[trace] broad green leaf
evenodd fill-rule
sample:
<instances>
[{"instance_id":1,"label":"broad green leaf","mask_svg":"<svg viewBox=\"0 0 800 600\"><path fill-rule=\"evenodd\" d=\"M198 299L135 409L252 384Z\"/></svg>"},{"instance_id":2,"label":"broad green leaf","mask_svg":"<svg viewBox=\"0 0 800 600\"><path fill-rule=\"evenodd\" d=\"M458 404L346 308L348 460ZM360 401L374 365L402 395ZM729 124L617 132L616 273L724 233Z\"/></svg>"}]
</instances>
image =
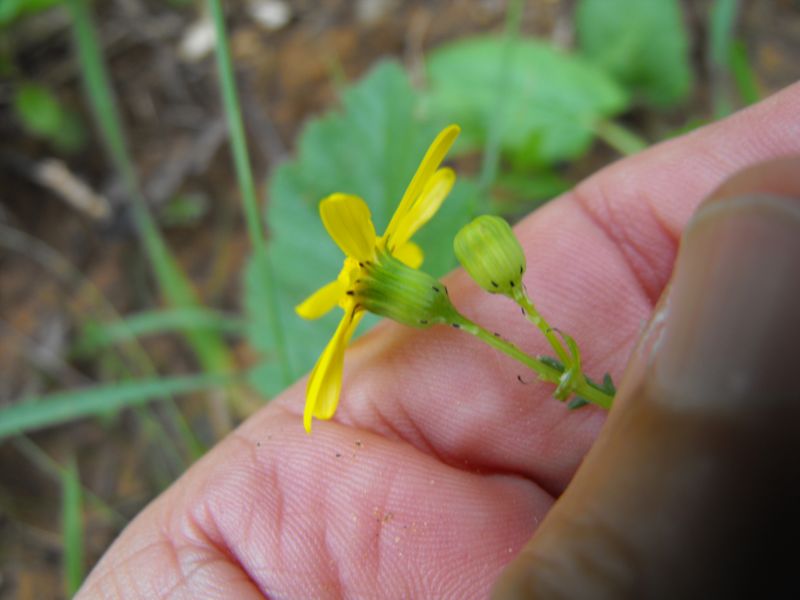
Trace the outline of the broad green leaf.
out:
<instances>
[{"instance_id":1,"label":"broad green leaf","mask_svg":"<svg viewBox=\"0 0 800 600\"><path fill-rule=\"evenodd\" d=\"M678 0L580 0L576 8L575 22L580 48L586 58L609 72L643 101L656 107L667 107L680 102L689 94L692 79L688 56L688 36L683 22Z\"/></svg>"},{"instance_id":2,"label":"broad green leaf","mask_svg":"<svg viewBox=\"0 0 800 600\"><path fill-rule=\"evenodd\" d=\"M294 314L294 307L318 288L337 277L344 256L325 232L318 213L318 201L335 191L360 195L369 205L377 232L383 231L428 146L438 131L438 125L417 116L418 96L409 83L407 75L395 62L384 62L375 67L364 79L343 92L342 107L308 123L300 138L297 158L276 168L270 179L267 221L270 232L269 255L275 278L275 290L270 289L263 258L254 256L248 265L245 276L245 303L250 325L248 330L251 343L267 361L274 360L275 343L268 306L271 292L275 294L277 316L285 331L287 349L294 376L299 376L311 368L335 329L342 312L336 309L318 321L306 321ZM425 252L425 270L439 276L454 266L452 240L457 230L467 221L471 203L476 200L474 186L463 180L458 183L441 210L415 238ZM264 394L273 395L282 388L277 367L268 362L254 373L254 385ZM365 318L359 330L366 331L377 319Z\"/></svg>"},{"instance_id":3,"label":"broad green leaf","mask_svg":"<svg viewBox=\"0 0 800 600\"><path fill-rule=\"evenodd\" d=\"M595 123L620 112L628 106L625 94L605 73L580 59L560 52L547 44L527 39L510 43L507 38L496 36L481 36L467 39L443 46L432 53L427 62L429 81L429 108L435 116L449 118L461 123L464 128L462 147L473 148L485 144L488 124L500 106L501 111L501 147L508 157L519 167L535 164L546 164L573 158L584 152L592 141ZM504 89L499 94L498 87L502 82Z\"/></svg>"},{"instance_id":4,"label":"broad green leaf","mask_svg":"<svg viewBox=\"0 0 800 600\"><path fill-rule=\"evenodd\" d=\"M0 440L9 436L63 423L75 419L106 414L131 406L138 405L174 394L189 393L223 386L233 380L232 376L203 374L123 382L55 393L44 397L27 399L0 410Z\"/></svg>"}]
</instances>

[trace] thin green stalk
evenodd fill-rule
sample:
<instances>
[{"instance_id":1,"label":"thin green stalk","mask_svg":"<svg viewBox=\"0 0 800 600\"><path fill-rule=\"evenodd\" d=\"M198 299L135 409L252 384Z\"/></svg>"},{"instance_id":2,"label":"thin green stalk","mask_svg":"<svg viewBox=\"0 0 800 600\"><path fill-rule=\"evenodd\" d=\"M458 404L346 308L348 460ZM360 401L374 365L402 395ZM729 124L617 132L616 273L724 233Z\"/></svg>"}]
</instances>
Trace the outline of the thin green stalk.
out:
<instances>
[{"instance_id":1,"label":"thin green stalk","mask_svg":"<svg viewBox=\"0 0 800 600\"><path fill-rule=\"evenodd\" d=\"M231 145L238 183L241 192L248 232L255 251L261 251L266 246L259 213L254 180L252 173L240 106L233 70L222 5L219 0L209 0L208 5L215 28L217 66L219 70L220 86L231 139Z\"/></svg>"},{"instance_id":2,"label":"thin green stalk","mask_svg":"<svg viewBox=\"0 0 800 600\"><path fill-rule=\"evenodd\" d=\"M491 111L487 116L487 139L478 182L478 187L471 212L474 216L475 210L475 204L478 198L485 198L497 178L500 162L500 152L504 122L504 112L510 79L511 67L514 48L519 36L523 4L522 0L511 0L507 6L505 29L506 33L506 38L502 56L502 63L498 67L497 96Z\"/></svg>"},{"instance_id":3,"label":"thin green stalk","mask_svg":"<svg viewBox=\"0 0 800 600\"><path fill-rule=\"evenodd\" d=\"M74 39L88 97L97 121L101 135L109 151L115 167L122 177L132 200L132 212L137 231L157 280L169 303L177 307L192 307L200 305L191 283L170 252L151 215L144 199L134 165L127 151L127 145L93 22L86 0L66 0L72 19ZM186 338L205 370L215 374L234 371L234 361L220 336L210 331L194 330L186 333ZM229 424L217 422L214 426L219 436L228 428ZM212 413L220 413L219 407L214 407Z\"/></svg>"},{"instance_id":4,"label":"thin green stalk","mask_svg":"<svg viewBox=\"0 0 800 600\"><path fill-rule=\"evenodd\" d=\"M231 144L238 184L242 198L248 230L255 253L262 256L264 275L268 283L270 304L267 308L271 318L271 324L276 342L276 351L286 386L293 381L293 374L288 355L283 327L278 313L274 270L267 250L259 212L256 192L246 140L225 25L223 8L220 0L208 0L208 7L214 23L216 36L216 56L220 79L220 86L231 138Z\"/></svg>"},{"instance_id":5,"label":"thin green stalk","mask_svg":"<svg viewBox=\"0 0 800 600\"><path fill-rule=\"evenodd\" d=\"M731 113L733 109L730 86L730 59L734 40L734 36L739 10L739 0L715 0L710 9L708 27L708 52L710 72L710 88L713 108L713 112L716 118L720 118Z\"/></svg>"},{"instance_id":6,"label":"thin green stalk","mask_svg":"<svg viewBox=\"0 0 800 600\"><path fill-rule=\"evenodd\" d=\"M84 578L84 550L82 501L81 486L76 461L72 458L62 473L62 516L64 571L67 595L71 597L76 593Z\"/></svg>"},{"instance_id":7,"label":"thin green stalk","mask_svg":"<svg viewBox=\"0 0 800 600\"><path fill-rule=\"evenodd\" d=\"M731 48L730 65L730 69L740 97L746 105L757 103L761 98L761 93L756 72L749 60L745 44L740 41L736 41Z\"/></svg>"},{"instance_id":8,"label":"thin green stalk","mask_svg":"<svg viewBox=\"0 0 800 600\"><path fill-rule=\"evenodd\" d=\"M572 358L563 345L553 329L539 313L526 293L518 287L515 289L513 299L523 310L527 319L539 329L548 341L560 360L564 365L568 365L572 363Z\"/></svg>"},{"instance_id":9,"label":"thin green stalk","mask_svg":"<svg viewBox=\"0 0 800 600\"><path fill-rule=\"evenodd\" d=\"M190 393L228 385L234 382L233 375L201 374L163 378L157 378L103 385L55 393L38 398L29 398L11 406L0 408L0 439L86 417L112 413L121 409L146 403L169 395Z\"/></svg>"},{"instance_id":10,"label":"thin green stalk","mask_svg":"<svg viewBox=\"0 0 800 600\"><path fill-rule=\"evenodd\" d=\"M606 120L595 124L594 131L597 136L622 155L626 156L635 154L647 148L648 142L631 130L614 121Z\"/></svg>"},{"instance_id":11,"label":"thin green stalk","mask_svg":"<svg viewBox=\"0 0 800 600\"><path fill-rule=\"evenodd\" d=\"M525 353L513 344L492 333L459 314L451 324L465 331L530 368L540 379L558 385L564 372L538 358L533 357ZM574 393L584 399L605 409L609 409L614 398L591 385L581 376L573 388Z\"/></svg>"},{"instance_id":12,"label":"thin green stalk","mask_svg":"<svg viewBox=\"0 0 800 600\"><path fill-rule=\"evenodd\" d=\"M80 352L92 352L145 336L186 330L194 328L205 329L213 329L220 332L241 335L245 330L245 325L242 319L212 310L200 308L166 308L130 314L111 323L91 323L84 330L83 335L77 344Z\"/></svg>"},{"instance_id":13,"label":"thin green stalk","mask_svg":"<svg viewBox=\"0 0 800 600\"><path fill-rule=\"evenodd\" d=\"M527 366L537 374L539 378L545 381L557 384L562 374L558 369L540 360L525 353L510 342L497 335L493 334L479 325L460 315L452 324L452 325L470 334Z\"/></svg>"},{"instance_id":14,"label":"thin green stalk","mask_svg":"<svg viewBox=\"0 0 800 600\"><path fill-rule=\"evenodd\" d=\"M17 450L42 471L59 481L63 481L64 477L68 475L67 468L60 464L25 435L20 435L11 440ZM112 522L117 526L121 527L127 524L128 520L120 513L110 506L101 498L85 487L81 485L81 494L105 518Z\"/></svg>"},{"instance_id":15,"label":"thin green stalk","mask_svg":"<svg viewBox=\"0 0 800 600\"><path fill-rule=\"evenodd\" d=\"M584 377L581 377L581 383L575 387L575 394L580 397L598 406L607 410L611 408L613 401L613 397L587 382Z\"/></svg>"}]
</instances>

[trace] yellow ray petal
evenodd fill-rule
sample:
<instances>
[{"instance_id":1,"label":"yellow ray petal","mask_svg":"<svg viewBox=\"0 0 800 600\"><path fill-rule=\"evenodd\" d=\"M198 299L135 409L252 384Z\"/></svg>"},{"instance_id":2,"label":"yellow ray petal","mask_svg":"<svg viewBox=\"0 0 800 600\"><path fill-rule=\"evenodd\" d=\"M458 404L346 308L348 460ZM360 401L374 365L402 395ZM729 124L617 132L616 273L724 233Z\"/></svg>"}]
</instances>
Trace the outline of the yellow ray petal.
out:
<instances>
[{"instance_id":1,"label":"yellow ray petal","mask_svg":"<svg viewBox=\"0 0 800 600\"><path fill-rule=\"evenodd\" d=\"M455 173L449 168L441 168L429 178L418 199L400 221L388 245L390 252L394 246L398 247L410 239L424 224L428 222L439 209L455 183Z\"/></svg>"},{"instance_id":2,"label":"yellow ray petal","mask_svg":"<svg viewBox=\"0 0 800 600\"><path fill-rule=\"evenodd\" d=\"M329 196L320 202L319 210L323 224L331 237L345 254L360 261L371 260L374 254L376 235L369 208L361 198L351 195L337 193Z\"/></svg>"},{"instance_id":3,"label":"yellow ray petal","mask_svg":"<svg viewBox=\"0 0 800 600\"><path fill-rule=\"evenodd\" d=\"M323 419L330 419L334 414L339 398L342 379L344 352L351 337L361 319L363 312L353 313L349 311L343 316L336 331L318 360L309 377L306 393L306 401L304 413L304 427L310 434L312 417Z\"/></svg>"},{"instance_id":4,"label":"yellow ray petal","mask_svg":"<svg viewBox=\"0 0 800 600\"><path fill-rule=\"evenodd\" d=\"M399 223L410 209L422 192L429 178L435 173L460 131L458 125L450 125L441 131L431 144L403 196L385 232L386 237L393 237Z\"/></svg>"},{"instance_id":5,"label":"yellow ray petal","mask_svg":"<svg viewBox=\"0 0 800 600\"><path fill-rule=\"evenodd\" d=\"M393 252L393 256L411 268L416 269L422 264L424 258L424 254L421 248L414 242L408 241Z\"/></svg>"},{"instance_id":6,"label":"yellow ray petal","mask_svg":"<svg viewBox=\"0 0 800 600\"><path fill-rule=\"evenodd\" d=\"M296 314L305 319L316 319L324 315L336 306L345 291L344 287L340 281L334 280L319 289L308 297L301 303L295 307Z\"/></svg>"}]
</instances>

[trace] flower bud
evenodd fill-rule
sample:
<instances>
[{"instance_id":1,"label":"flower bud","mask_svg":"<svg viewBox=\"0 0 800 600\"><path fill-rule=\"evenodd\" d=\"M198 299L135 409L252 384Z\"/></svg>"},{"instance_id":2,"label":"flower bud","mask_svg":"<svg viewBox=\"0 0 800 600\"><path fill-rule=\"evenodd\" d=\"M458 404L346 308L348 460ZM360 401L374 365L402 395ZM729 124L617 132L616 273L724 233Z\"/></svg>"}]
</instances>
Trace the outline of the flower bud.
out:
<instances>
[{"instance_id":1,"label":"flower bud","mask_svg":"<svg viewBox=\"0 0 800 600\"><path fill-rule=\"evenodd\" d=\"M513 297L515 292L521 289L521 279L526 267L526 260L522 249L509 224L503 219L497 216L483 215L475 219L460 230L454 239L454 249L458 260L476 282L485 290L491 293L498 293Z\"/></svg>"},{"instance_id":2,"label":"flower bud","mask_svg":"<svg viewBox=\"0 0 800 600\"><path fill-rule=\"evenodd\" d=\"M361 278L356 280L352 294L357 304L372 313L389 318L405 325L424 329L434 324L450 323L457 314L449 299L445 286L425 272L410 268L387 253L381 253L376 262L366 264Z\"/></svg>"}]
</instances>

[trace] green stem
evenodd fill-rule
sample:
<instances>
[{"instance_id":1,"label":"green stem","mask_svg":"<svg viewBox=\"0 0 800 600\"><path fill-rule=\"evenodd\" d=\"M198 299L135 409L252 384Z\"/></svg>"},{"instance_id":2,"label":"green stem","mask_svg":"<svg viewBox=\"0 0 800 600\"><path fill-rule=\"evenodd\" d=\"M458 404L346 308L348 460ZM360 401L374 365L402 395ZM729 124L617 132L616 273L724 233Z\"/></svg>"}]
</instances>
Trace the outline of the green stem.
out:
<instances>
[{"instance_id":1,"label":"green stem","mask_svg":"<svg viewBox=\"0 0 800 600\"><path fill-rule=\"evenodd\" d=\"M581 376L581 382L576 388L575 393L582 398L605 409L610 409L613 403L614 397L603 391L594 385L588 382L584 376Z\"/></svg>"},{"instance_id":2,"label":"green stem","mask_svg":"<svg viewBox=\"0 0 800 600\"><path fill-rule=\"evenodd\" d=\"M595 124L594 130L595 134L610 146L621 154L626 156L638 153L648 147L648 142L631 130L616 122L612 121L601 121Z\"/></svg>"},{"instance_id":3,"label":"green stem","mask_svg":"<svg viewBox=\"0 0 800 600\"><path fill-rule=\"evenodd\" d=\"M513 299L523 310L527 319L537 327L546 338L557 355L559 359L565 366L569 366L572 362L572 358L563 345L553 329L538 312L526 292L518 287L514 291Z\"/></svg>"},{"instance_id":4,"label":"green stem","mask_svg":"<svg viewBox=\"0 0 800 600\"><path fill-rule=\"evenodd\" d=\"M287 385L293 381L293 373L289 359L282 322L279 317L274 270L271 259L267 251L264 233L261 225L256 190L248 150L225 25L223 8L221 0L208 0L208 6L215 26L216 42L216 56L220 79L220 86L230 134L231 145L238 183L241 193L248 230L255 253L261 257L264 276L268 282L269 302L268 310L276 343L276 351L284 380Z\"/></svg>"},{"instance_id":5,"label":"green stem","mask_svg":"<svg viewBox=\"0 0 800 600\"><path fill-rule=\"evenodd\" d=\"M476 205L479 199L486 198L497 177L500 166L502 135L505 123L504 119L511 76L514 51L519 35L523 5L522 0L511 0L507 6L505 28L505 40L500 64L498 66L496 95L492 109L486 117L487 140L483 156L476 194L473 196L470 208L470 216L474 216L476 211Z\"/></svg>"},{"instance_id":6,"label":"green stem","mask_svg":"<svg viewBox=\"0 0 800 600\"><path fill-rule=\"evenodd\" d=\"M556 384L560 382L563 372L538 358L528 355L513 344L494 334L459 314L451 318L451 325L463 330L528 367L542 380ZM605 409L609 409L613 401L612 397L587 382L585 378L580 376L574 387L574 393L592 403Z\"/></svg>"},{"instance_id":7,"label":"green stem","mask_svg":"<svg viewBox=\"0 0 800 600\"><path fill-rule=\"evenodd\" d=\"M65 587L69 596L74 595L78 590L84 578L84 549L85 545L83 515L83 501L77 464L73 456L68 462L68 466L62 471L61 481L62 493L62 544L64 559L64 565Z\"/></svg>"},{"instance_id":8,"label":"green stem","mask_svg":"<svg viewBox=\"0 0 800 600\"><path fill-rule=\"evenodd\" d=\"M479 325L458 314L451 324L452 325L469 333L484 342L527 366L537 374L542 380L557 384L562 374L559 370L534 357L523 352L513 344L498 336L493 334Z\"/></svg>"},{"instance_id":9,"label":"green stem","mask_svg":"<svg viewBox=\"0 0 800 600\"><path fill-rule=\"evenodd\" d=\"M222 5L219 0L207 0L215 29L217 66L219 70L220 85L231 141L231 145L238 183L242 197L249 236L254 247L258 252L264 248L265 242L259 215L257 197L247 146L239 100L233 70Z\"/></svg>"},{"instance_id":10,"label":"green stem","mask_svg":"<svg viewBox=\"0 0 800 600\"><path fill-rule=\"evenodd\" d=\"M21 454L40 469L57 480L61 480L66 472L66 468L48 454L26 436L21 434L11 439L14 445ZM129 522L124 516L109 505L101 498L82 485L82 494L105 518L113 522L115 526L122 527Z\"/></svg>"}]
</instances>

